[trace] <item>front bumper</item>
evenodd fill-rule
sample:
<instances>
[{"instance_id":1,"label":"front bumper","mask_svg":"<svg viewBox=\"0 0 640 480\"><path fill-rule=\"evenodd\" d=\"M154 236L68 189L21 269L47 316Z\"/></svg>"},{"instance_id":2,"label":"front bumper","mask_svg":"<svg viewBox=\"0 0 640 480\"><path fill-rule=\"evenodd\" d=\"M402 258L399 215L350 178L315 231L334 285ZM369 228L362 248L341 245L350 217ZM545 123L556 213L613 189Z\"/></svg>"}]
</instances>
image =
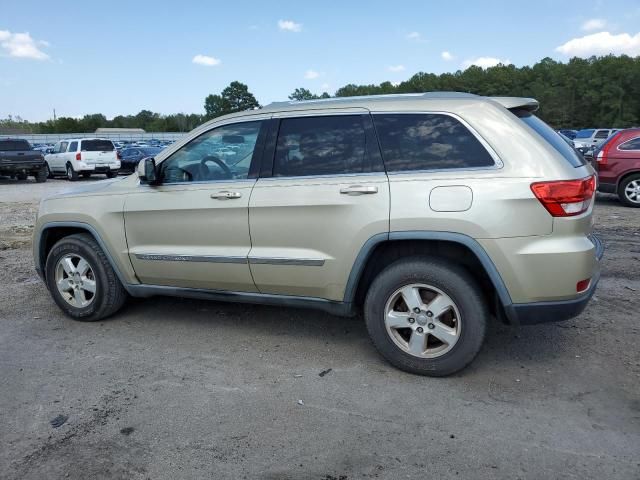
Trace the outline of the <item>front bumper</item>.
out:
<instances>
[{"instance_id":1,"label":"front bumper","mask_svg":"<svg viewBox=\"0 0 640 480\"><path fill-rule=\"evenodd\" d=\"M506 317L509 323L517 325L524 325L563 321L578 316L586 307L596 290L600 275L599 271L592 279L588 289L577 297L573 299L568 300L545 302L537 302L517 304L512 304L504 307ZM599 262L604 253L604 246L601 240L597 236L592 234L589 237L596 249L596 257Z\"/></svg>"}]
</instances>

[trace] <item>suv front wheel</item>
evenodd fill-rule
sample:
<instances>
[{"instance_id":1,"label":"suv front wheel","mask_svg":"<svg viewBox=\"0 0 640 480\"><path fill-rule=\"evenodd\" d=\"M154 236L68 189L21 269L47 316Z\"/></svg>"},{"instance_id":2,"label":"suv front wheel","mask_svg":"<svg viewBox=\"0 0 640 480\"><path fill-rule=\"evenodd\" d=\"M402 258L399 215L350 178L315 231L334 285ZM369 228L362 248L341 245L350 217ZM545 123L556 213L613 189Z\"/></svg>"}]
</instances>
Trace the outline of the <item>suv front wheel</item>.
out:
<instances>
[{"instance_id":1,"label":"suv front wheel","mask_svg":"<svg viewBox=\"0 0 640 480\"><path fill-rule=\"evenodd\" d=\"M411 373L432 376L445 376L459 371L471 362L480 350L484 339L489 313L481 292L473 278L461 267L451 262L424 256L396 261L380 273L374 280L366 296L364 309L367 328L376 348L394 366Z\"/></svg>"},{"instance_id":2,"label":"suv front wheel","mask_svg":"<svg viewBox=\"0 0 640 480\"><path fill-rule=\"evenodd\" d=\"M76 320L89 321L96 321L104 318L114 313L121 308L127 298L127 294L101 248L89 234L75 234L63 238L54 245L47 257L45 268L47 286L59 307L68 315Z\"/></svg>"}]
</instances>

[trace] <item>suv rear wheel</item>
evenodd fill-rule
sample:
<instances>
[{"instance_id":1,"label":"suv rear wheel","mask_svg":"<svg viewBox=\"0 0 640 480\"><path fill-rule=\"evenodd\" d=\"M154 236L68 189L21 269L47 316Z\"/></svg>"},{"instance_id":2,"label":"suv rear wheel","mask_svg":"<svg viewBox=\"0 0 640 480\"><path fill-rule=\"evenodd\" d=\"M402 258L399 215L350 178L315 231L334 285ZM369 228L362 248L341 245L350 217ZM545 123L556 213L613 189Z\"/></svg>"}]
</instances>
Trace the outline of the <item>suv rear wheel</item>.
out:
<instances>
[{"instance_id":1,"label":"suv rear wheel","mask_svg":"<svg viewBox=\"0 0 640 480\"><path fill-rule=\"evenodd\" d=\"M76 320L87 321L96 321L104 318L114 313L121 308L127 298L127 294L101 248L89 234L75 234L63 238L54 245L48 255L45 267L47 285L56 303L65 313Z\"/></svg>"},{"instance_id":2,"label":"suv rear wheel","mask_svg":"<svg viewBox=\"0 0 640 480\"><path fill-rule=\"evenodd\" d=\"M365 300L365 320L370 335L378 351L393 365L408 372L431 376L446 376L462 369L472 361L479 351L484 339L489 313L481 292L473 278L461 267L453 263L430 257L414 257L395 262L379 274L372 283Z\"/></svg>"},{"instance_id":3,"label":"suv rear wheel","mask_svg":"<svg viewBox=\"0 0 640 480\"><path fill-rule=\"evenodd\" d=\"M622 203L628 206L639 208L640 206L640 174L632 174L621 181L618 188L618 195Z\"/></svg>"},{"instance_id":4,"label":"suv rear wheel","mask_svg":"<svg viewBox=\"0 0 640 480\"><path fill-rule=\"evenodd\" d=\"M66 174L69 181L76 181L78 178L78 172L75 171L71 165L72 164L67 164L66 167Z\"/></svg>"}]
</instances>

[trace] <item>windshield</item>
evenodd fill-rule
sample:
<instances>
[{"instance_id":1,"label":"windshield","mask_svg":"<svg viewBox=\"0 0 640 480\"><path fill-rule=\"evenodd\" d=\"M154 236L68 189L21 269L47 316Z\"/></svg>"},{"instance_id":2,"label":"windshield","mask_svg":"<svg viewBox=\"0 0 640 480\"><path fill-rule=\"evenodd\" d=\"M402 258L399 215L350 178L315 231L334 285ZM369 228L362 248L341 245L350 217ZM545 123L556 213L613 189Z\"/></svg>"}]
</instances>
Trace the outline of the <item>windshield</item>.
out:
<instances>
[{"instance_id":1,"label":"windshield","mask_svg":"<svg viewBox=\"0 0 640 480\"><path fill-rule=\"evenodd\" d=\"M18 151L31 150L30 144L25 140L0 140L0 151Z\"/></svg>"},{"instance_id":2,"label":"windshield","mask_svg":"<svg viewBox=\"0 0 640 480\"><path fill-rule=\"evenodd\" d=\"M113 151L114 147L113 143L109 140L83 140L81 143L81 151Z\"/></svg>"},{"instance_id":3,"label":"windshield","mask_svg":"<svg viewBox=\"0 0 640 480\"><path fill-rule=\"evenodd\" d=\"M572 147L555 131L543 121L528 111L522 110L517 110L513 112L525 123L534 130L567 160L573 167L577 167L585 165L585 159Z\"/></svg>"},{"instance_id":4,"label":"windshield","mask_svg":"<svg viewBox=\"0 0 640 480\"><path fill-rule=\"evenodd\" d=\"M593 129L582 129L584 130L579 130L576 134L575 138L577 139L584 138L590 138L593 134L595 130Z\"/></svg>"}]
</instances>

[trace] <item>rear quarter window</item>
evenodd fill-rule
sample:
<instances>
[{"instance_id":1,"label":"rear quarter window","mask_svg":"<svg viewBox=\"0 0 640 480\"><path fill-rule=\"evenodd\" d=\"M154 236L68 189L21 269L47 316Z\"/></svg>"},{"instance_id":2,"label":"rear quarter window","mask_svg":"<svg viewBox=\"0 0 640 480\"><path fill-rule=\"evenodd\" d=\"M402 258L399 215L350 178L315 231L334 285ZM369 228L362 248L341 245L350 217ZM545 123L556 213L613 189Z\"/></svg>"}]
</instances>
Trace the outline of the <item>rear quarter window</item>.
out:
<instances>
[{"instance_id":1,"label":"rear quarter window","mask_svg":"<svg viewBox=\"0 0 640 480\"><path fill-rule=\"evenodd\" d=\"M81 143L81 151L114 151L114 146L112 142L108 140L82 140Z\"/></svg>"},{"instance_id":2,"label":"rear quarter window","mask_svg":"<svg viewBox=\"0 0 640 480\"><path fill-rule=\"evenodd\" d=\"M640 137L635 137L637 138L632 139L621 144L618 148L620 150L640 150Z\"/></svg>"},{"instance_id":3,"label":"rear quarter window","mask_svg":"<svg viewBox=\"0 0 640 480\"><path fill-rule=\"evenodd\" d=\"M456 118L442 114L374 114L373 117L387 171L394 172L445 169L463 169L489 167L495 165L494 159L474 134Z\"/></svg>"},{"instance_id":4,"label":"rear quarter window","mask_svg":"<svg viewBox=\"0 0 640 480\"><path fill-rule=\"evenodd\" d=\"M573 148L568 144L549 126L539 118L530 112L525 110L517 110L511 113L513 113L537 133L558 152L562 155L562 157L574 167L579 167L586 164L584 158Z\"/></svg>"}]
</instances>

